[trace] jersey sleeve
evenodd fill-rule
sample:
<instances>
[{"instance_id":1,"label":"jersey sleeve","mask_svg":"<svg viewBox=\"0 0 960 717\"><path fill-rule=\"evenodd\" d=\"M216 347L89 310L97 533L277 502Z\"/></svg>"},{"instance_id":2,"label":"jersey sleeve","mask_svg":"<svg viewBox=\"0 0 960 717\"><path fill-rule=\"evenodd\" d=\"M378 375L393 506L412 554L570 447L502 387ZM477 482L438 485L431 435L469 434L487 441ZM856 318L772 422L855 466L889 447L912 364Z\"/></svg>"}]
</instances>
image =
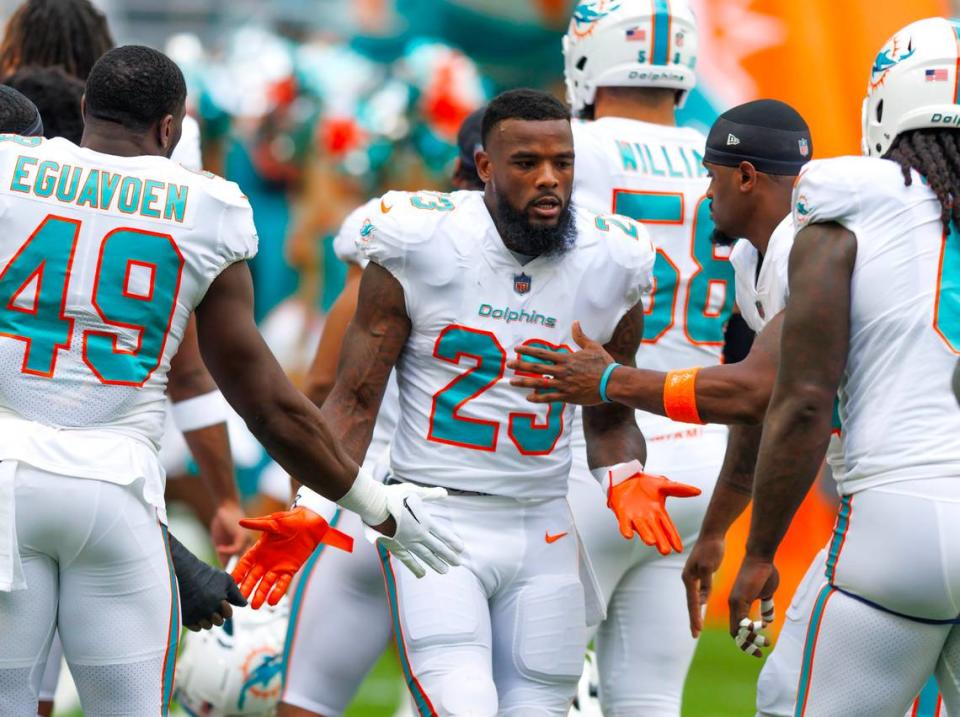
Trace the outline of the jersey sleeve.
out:
<instances>
[{"instance_id":1,"label":"jersey sleeve","mask_svg":"<svg viewBox=\"0 0 960 717\"><path fill-rule=\"evenodd\" d=\"M355 240L359 256L384 268L399 281L404 290L409 311L417 284L436 270L434 263L438 258L432 256L429 250L437 230L438 217L456 209L448 195L429 193L412 194L407 192L391 191L379 198L369 217L365 217Z\"/></svg>"},{"instance_id":2,"label":"jersey sleeve","mask_svg":"<svg viewBox=\"0 0 960 717\"><path fill-rule=\"evenodd\" d=\"M856 182L852 181L850 169L855 168L852 163L845 162L843 158L828 160L811 161L800 175L793 192L792 212L797 231L813 223L837 222L849 229L859 211L860 201L860 193Z\"/></svg>"},{"instance_id":3,"label":"jersey sleeve","mask_svg":"<svg viewBox=\"0 0 960 717\"><path fill-rule=\"evenodd\" d=\"M219 256L224 263L224 267L237 262L252 259L258 252L258 235L254 222L253 211L246 197L241 194L239 188L234 185L235 192L224 203L219 232Z\"/></svg>"},{"instance_id":4,"label":"jersey sleeve","mask_svg":"<svg viewBox=\"0 0 960 717\"><path fill-rule=\"evenodd\" d=\"M354 210L347 216L334 239L333 244L334 252L338 259L347 264L354 264L364 268L367 263L367 259L358 249L357 241L365 222L373 216L375 212L379 211L379 198L373 199Z\"/></svg>"},{"instance_id":5,"label":"jersey sleeve","mask_svg":"<svg viewBox=\"0 0 960 717\"><path fill-rule=\"evenodd\" d=\"M603 344L608 342L622 317L653 289L653 268L656 257L656 252L648 230L640 223L623 216L607 214L595 218L594 225L603 248L600 254L602 265L594 271L604 277L604 281L588 282L591 287L591 302L594 313L592 331L586 333Z\"/></svg>"}]
</instances>

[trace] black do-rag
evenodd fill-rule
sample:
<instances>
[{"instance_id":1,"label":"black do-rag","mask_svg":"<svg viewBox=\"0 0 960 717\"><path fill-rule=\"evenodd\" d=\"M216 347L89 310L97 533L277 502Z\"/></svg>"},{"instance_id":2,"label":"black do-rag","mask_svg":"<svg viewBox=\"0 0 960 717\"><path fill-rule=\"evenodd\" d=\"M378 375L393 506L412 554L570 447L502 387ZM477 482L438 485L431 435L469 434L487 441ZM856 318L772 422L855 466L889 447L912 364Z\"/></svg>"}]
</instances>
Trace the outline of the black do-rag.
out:
<instances>
[{"instance_id":1,"label":"black do-rag","mask_svg":"<svg viewBox=\"0 0 960 717\"><path fill-rule=\"evenodd\" d=\"M476 171L475 158L475 152L482 148L482 118L487 107L483 106L471 113L462 123L459 129L457 139L460 160L463 167L469 171Z\"/></svg>"},{"instance_id":2,"label":"black do-rag","mask_svg":"<svg viewBox=\"0 0 960 717\"><path fill-rule=\"evenodd\" d=\"M713 125L708 135L704 161L724 166L737 166L743 161L748 161L760 172L768 174L794 176L813 156L813 145L809 129L803 117L791 106L778 100L762 99L739 105L722 114Z\"/></svg>"}]
</instances>

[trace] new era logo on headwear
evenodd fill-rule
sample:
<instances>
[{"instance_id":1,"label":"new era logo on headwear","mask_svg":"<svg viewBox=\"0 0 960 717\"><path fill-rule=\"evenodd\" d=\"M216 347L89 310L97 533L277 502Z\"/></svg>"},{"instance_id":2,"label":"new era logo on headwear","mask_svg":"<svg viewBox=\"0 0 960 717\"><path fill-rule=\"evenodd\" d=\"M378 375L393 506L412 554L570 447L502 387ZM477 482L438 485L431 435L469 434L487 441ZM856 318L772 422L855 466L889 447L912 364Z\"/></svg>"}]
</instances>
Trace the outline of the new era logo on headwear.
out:
<instances>
[{"instance_id":1,"label":"new era logo on headwear","mask_svg":"<svg viewBox=\"0 0 960 717\"><path fill-rule=\"evenodd\" d=\"M727 138L727 143L726 141L727 146L731 146L740 144L740 141L734 134L730 133Z\"/></svg>"}]
</instances>

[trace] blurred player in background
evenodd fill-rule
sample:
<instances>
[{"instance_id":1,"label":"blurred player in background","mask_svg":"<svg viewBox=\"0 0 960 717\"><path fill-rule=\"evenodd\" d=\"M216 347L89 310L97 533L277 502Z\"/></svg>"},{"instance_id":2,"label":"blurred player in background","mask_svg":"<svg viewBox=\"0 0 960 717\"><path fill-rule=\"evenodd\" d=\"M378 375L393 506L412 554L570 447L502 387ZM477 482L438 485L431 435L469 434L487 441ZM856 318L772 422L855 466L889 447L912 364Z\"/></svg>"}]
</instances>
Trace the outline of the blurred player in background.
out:
<instances>
[{"instance_id":1,"label":"blurred player in background","mask_svg":"<svg viewBox=\"0 0 960 717\"><path fill-rule=\"evenodd\" d=\"M872 70L862 119L865 157L843 157L815 162L806 169L794 190L793 213L798 230L790 260L791 298L784 316L781 360L758 459L754 489L755 505L746 554L730 597L732 635L749 616L750 606L774 573L773 555L798 505L809 488L830 434L833 398L839 387L846 467L838 482L842 501L827 561L827 582L818 593L808 630L795 715L901 715L931 672L935 672L947 710L960 714L960 608L955 597L960 589L960 562L956 553L960 520L960 450L956 441L960 419L949 385L960 343L960 245L960 145L952 121L960 110L955 92L958 56L957 23L937 18L918 21L897 32L881 50Z\"/></svg>"},{"instance_id":2,"label":"blurred player in background","mask_svg":"<svg viewBox=\"0 0 960 717\"><path fill-rule=\"evenodd\" d=\"M318 502L314 495L307 504L356 540L354 554L319 549L306 564L294 596L286 647L286 671L279 717L341 717L365 677L389 643L393 633L377 548L364 539L362 525L357 515L339 510L334 504ZM357 309L361 276L368 259L356 247L365 220L380 211L378 197L351 212L333 244L339 258L349 265L347 283L330 312L307 382L306 393L318 406L323 404L335 384L336 370L347 327ZM375 475L385 476L389 468L388 445L395 433L399 410L396 382L392 377L383 398L364 463ZM482 108L469 115L458 132L459 152L451 182L457 190L483 190L483 184L477 175L474 154L481 145ZM301 495L310 490L301 488Z\"/></svg>"},{"instance_id":3,"label":"blurred player in background","mask_svg":"<svg viewBox=\"0 0 960 717\"><path fill-rule=\"evenodd\" d=\"M358 245L370 261L362 278L357 314L346 335L337 383L322 410L337 424L352 455L364 454L387 380L396 361L400 391L400 421L391 450L392 480L444 486L451 494L431 510L435 529L454 530L475 547L464 554L465 564L436 579L413 581L393 567L394 558L410 558L380 549L406 679L421 715L566 715L581 671L586 625L601 606L579 580L579 543L565 499L569 460L565 425L572 412L557 404L542 414L509 410L525 404L502 377L507 353L523 343L560 346L569 341L564 316L589 305L592 322L623 361L632 362L643 324L638 299L650 280L654 252L641 227L624 218L589 215L572 211L573 147L566 107L544 94L520 89L499 95L487 108L482 125L483 150L475 155L485 194L387 193L361 230ZM666 495L691 495L697 490L642 473L643 439L628 413L608 406L588 410L585 422L594 465L608 464L607 479L617 483L609 502L628 532L680 548L663 504ZM603 283L588 280L602 273Z\"/></svg>"},{"instance_id":4,"label":"blurred player in background","mask_svg":"<svg viewBox=\"0 0 960 717\"><path fill-rule=\"evenodd\" d=\"M594 212L614 212L645 223L657 250L654 291L645 301L643 342L636 361L646 367L667 370L698 364L719 364L724 346L724 330L734 304L733 270L728 260L729 248L716 247L709 242L713 227L705 194L708 182L702 162L705 138L697 130L676 126L676 112L694 86L698 41L696 20L684 0L663 3L629 0L619 3L581 2L576 8L563 44L568 97L579 120L573 123L576 152L575 203ZM684 681L697 643L684 628L681 574L685 555L663 555L645 545L621 540L614 517L604 507L603 491L590 474L583 434L577 422L572 433L574 457L569 500L607 605L608 616L595 633L600 701L605 714L678 717ZM724 455L728 429L715 423L693 428L646 412L636 416L647 442L646 469L701 488L702 496L679 504L670 512L685 543L695 540Z\"/></svg>"}]
</instances>

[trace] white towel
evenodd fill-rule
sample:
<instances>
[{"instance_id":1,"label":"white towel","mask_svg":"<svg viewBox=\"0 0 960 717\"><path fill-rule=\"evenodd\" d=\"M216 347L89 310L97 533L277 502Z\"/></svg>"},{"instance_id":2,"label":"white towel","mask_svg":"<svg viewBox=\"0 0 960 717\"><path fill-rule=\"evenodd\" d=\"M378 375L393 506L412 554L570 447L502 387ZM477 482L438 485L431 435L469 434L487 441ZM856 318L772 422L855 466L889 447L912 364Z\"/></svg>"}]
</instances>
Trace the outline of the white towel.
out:
<instances>
[{"instance_id":1,"label":"white towel","mask_svg":"<svg viewBox=\"0 0 960 717\"><path fill-rule=\"evenodd\" d=\"M26 589L26 583L20 558L17 537L15 514L15 476L18 462L10 460L0 461L0 591L7 592Z\"/></svg>"}]
</instances>

